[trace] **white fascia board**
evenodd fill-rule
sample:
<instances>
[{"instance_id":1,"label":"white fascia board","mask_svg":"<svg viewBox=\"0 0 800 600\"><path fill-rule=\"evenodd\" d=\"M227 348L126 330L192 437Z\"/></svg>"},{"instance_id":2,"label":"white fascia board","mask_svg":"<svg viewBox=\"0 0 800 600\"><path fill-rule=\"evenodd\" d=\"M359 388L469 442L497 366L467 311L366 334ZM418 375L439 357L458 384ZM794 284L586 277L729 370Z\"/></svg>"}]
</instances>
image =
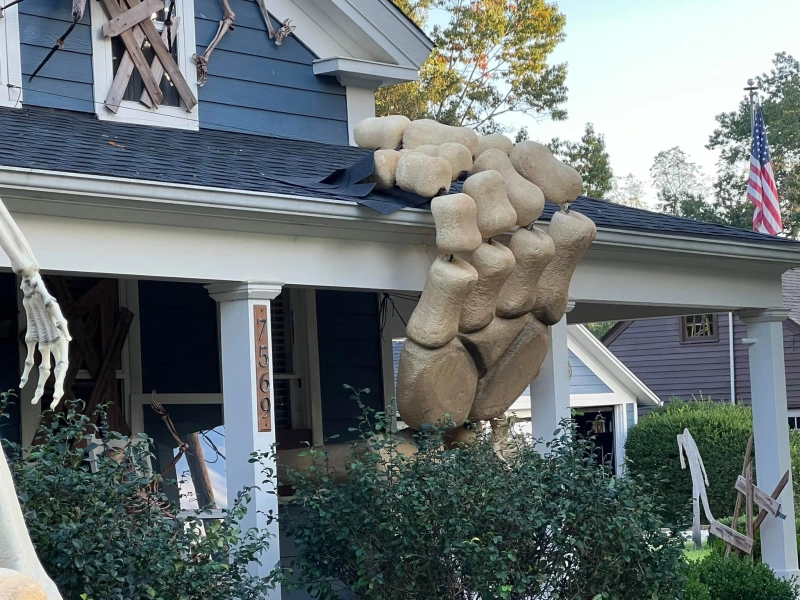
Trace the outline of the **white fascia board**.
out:
<instances>
[{"instance_id":1,"label":"white fascia board","mask_svg":"<svg viewBox=\"0 0 800 600\"><path fill-rule=\"evenodd\" d=\"M419 69L415 67L402 66L350 58L338 56L314 60L313 65L315 75L322 75L335 76L341 85L374 89L406 82L415 81L419 78Z\"/></svg>"},{"instance_id":2,"label":"white fascia board","mask_svg":"<svg viewBox=\"0 0 800 600\"><path fill-rule=\"evenodd\" d=\"M19 5L15 5L0 12L0 107L22 108L23 92L19 20ZM4 4L8 3L4 0L0 0Z\"/></svg>"},{"instance_id":3,"label":"white fascia board","mask_svg":"<svg viewBox=\"0 0 800 600\"><path fill-rule=\"evenodd\" d=\"M366 239L389 242L428 244L434 256L435 228L431 212L419 209L405 209L387 216L348 201L217 188L12 167L0 167L0 196L43 201L64 207L67 216L81 217L81 207L87 208L96 219L117 220L122 214L133 222L147 223L154 219L161 224L173 214L176 220L189 226L264 231L265 223L278 223L283 232L295 232L313 236L315 227L324 227L325 237L350 236L359 230ZM743 268L746 262L756 261L760 268L782 271L800 265L800 246L755 244L734 240L714 240L600 228L592 249L617 254L623 260L627 251L641 255L642 251L675 254L671 260L689 260L693 257L712 257L735 260L738 267ZM547 230L548 223L539 223L538 227Z\"/></svg>"},{"instance_id":4,"label":"white fascia board","mask_svg":"<svg viewBox=\"0 0 800 600\"><path fill-rule=\"evenodd\" d=\"M612 390L624 393L630 400L645 404L660 406L662 403L659 397L634 374L606 347L583 325L570 325L568 329L568 344L570 349Z\"/></svg>"}]
</instances>

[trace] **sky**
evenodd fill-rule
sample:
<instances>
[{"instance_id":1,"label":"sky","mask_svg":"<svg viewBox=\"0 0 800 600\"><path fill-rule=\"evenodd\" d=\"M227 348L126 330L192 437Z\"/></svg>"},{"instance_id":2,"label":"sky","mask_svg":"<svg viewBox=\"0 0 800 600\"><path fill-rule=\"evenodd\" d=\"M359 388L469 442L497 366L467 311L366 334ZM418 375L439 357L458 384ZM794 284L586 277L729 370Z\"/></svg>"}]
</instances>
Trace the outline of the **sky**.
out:
<instances>
[{"instance_id":1,"label":"sky","mask_svg":"<svg viewBox=\"0 0 800 600\"><path fill-rule=\"evenodd\" d=\"M554 137L579 140L586 122L594 123L596 132L604 134L614 174L622 177L630 173L649 184L649 168L656 153L679 145L709 176L714 174L717 155L705 147L716 123L714 117L720 112L734 110L743 96L747 79L770 69L772 56L782 50L800 58L800 0L560 0L557 5L567 18L566 39L554 52L552 62L568 62L568 121L538 123L529 117L512 117L505 122L516 129L527 124L532 139L544 142ZM652 189L648 201L656 196Z\"/></svg>"}]
</instances>

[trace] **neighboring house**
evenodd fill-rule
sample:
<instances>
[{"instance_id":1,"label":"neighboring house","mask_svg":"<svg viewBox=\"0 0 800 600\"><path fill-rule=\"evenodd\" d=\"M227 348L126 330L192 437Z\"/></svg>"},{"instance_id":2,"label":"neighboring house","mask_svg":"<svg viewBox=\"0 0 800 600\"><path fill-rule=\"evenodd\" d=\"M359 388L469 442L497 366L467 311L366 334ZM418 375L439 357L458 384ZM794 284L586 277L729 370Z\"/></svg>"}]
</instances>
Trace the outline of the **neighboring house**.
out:
<instances>
[{"instance_id":1,"label":"neighboring house","mask_svg":"<svg viewBox=\"0 0 800 600\"><path fill-rule=\"evenodd\" d=\"M603 338L603 343L665 403L674 398L690 399L701 395L718 401L728 401L732 398L749 405L752 398L750 379L746 325L733 313L705 313L676 317L630 320L617 323ZM783 324L783 342L789 422L793 429L800 425L800 270L790 270L783 275L783 304L790 312Z\"/></svg>"},{"instance_id":2,"label":"neighboring house","mask_svg":"<svg viewBox=\"0 0 800 600\"><path fill-rule=\"evenodd\" d=\"M424 198L398 198L353 185L371 168L371 153L349 146L354 125L375 112L374 93L380 87L415 79L434 44L389 0L262 0L277 31L288 18L296 29L277 46L256 1L229 0L238 19L208 60L207 82L201 87L193 57L206 52L224 15L218 0L174 0L177 14L168 27L163 10L138 27L174 40L171 78L161 77L162 106L148 109L142 89L159 67L133 69L123 43L103 35L128 22L105 13L115 0L93 1L65 44L31 81L32 74L72 21L68 0L25 0L4 11L0 33L0 195L25 234L69 322L73 339L67 390L71 396L110 403L109 421L115 428L154 437L156 468L172 459L176 444L148 403L154 389L182 436L193 434L205 454L209 478L191 482L211 489L219 506L239 490L263 483L259 466L248 462L252 450L285 449L350 437L361 412L342 384L371 389L362 399L369 407L383 409L394 394L392 339L405 337L405 325L435 256L435 229ZM532 433L547 438L570 409L567 324L734 310L752 321L755 354L767 361L779 313L781 273L800 264L800 244L790 240L648 212L590 198L580 198L570 206L595 221L599 235L577 269L570 288L571 313L551 328L552 348L531 388ZM16 279L4 254L0 261L0 387L17 387L24 355L24 316ZM3 434L30 443L47 400L33 406L31 385L23 391ZM762 368L749 375L762 392L761 411L780 416L782 372ZM613 392L647 402L611 364L595 370L587 352L572 351ZM243 526L278 528L265 515L278 509L278 497L259 490ZM768 417L756 437L777 470L789 460ZM290 548L275 540L260 572L267 572ZM537 226L546 231L555 208L549 205ZM758 463L759 477L771 477L771 469ZM596 395L596 406L620 406ZM151 61L152 43L139 49ZM780 574L790 567L771 564Z\"/></svg>"}]
</instances>

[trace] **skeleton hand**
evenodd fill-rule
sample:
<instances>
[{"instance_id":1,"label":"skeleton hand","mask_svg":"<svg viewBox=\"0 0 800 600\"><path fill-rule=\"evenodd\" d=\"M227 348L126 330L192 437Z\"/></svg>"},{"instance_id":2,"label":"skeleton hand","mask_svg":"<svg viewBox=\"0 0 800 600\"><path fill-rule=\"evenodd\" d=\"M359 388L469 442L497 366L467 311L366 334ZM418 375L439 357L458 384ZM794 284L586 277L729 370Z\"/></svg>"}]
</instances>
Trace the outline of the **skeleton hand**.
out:
<instances>
[{"instance_id":1,"label":"skeleton hand","mask_svg":"<svg viewBox=\"0 0 800 600\"><path fill-rule=\"evenodd\" d=\"M593 221L568 208L580 193L582 183L576 171L556 160L546 148L534 142L522 142L512 149L511 141L493 136L481 139L466 128L453 128L429 121L408 122L398 117L384 117L360 123L356 140L365 147L392 149L402 140L403 151L385 150L376 155L376 180L384 186L395 184L408 191L433 198L431 206L437 230L437 245L441 254L432 265L421 297L406 329L408 337L400 358L397 389L397 406L404 421L415 430L425 423L463 424L467 420L491 420L501 417L537 375L550 345L549 326L559 322L567 309L569 284L575 268L597 233ZM449 152L450 146L460 145L476 159L461 194L437 195L449 189L454 170L462 170L460 153ZM543 210L545 199L559 204L563 209L554 215L546 232L532 226ZM491 239L508 231L515 225L519 226L507 247Z\"/></svg>"},{"instance_id":2,"label":"skeleton hand","mask_svg":"<svg viewBox=\"0 0 800 600\"><path fill-rule=\"evenodd\" d=\"M64 391L63 387L68 364L68 343L71 339L65 319L56 300L47 290L38 271L34 271L30 276L23 274L21 288L23 292L23 303L27 318L27 332L25 338L27 349L27 355L19 387L25 386L34 363L34 356L37 343L42 359L39 368L39 377L32 403L38 403L44 392L44 386L50 375L51 368L50 359L51 352L55 362L55 385L50 409L55 408L63 395Z\"/></svg>"},{"instance_id":3,"label":"skeleton hand","mask_svg":"<svg viewBox=\"0 0 800 600\"><path fill-rule=\"evenodd\" d=\"M39 266L28 244L19 228L2 202L0 200L0 246L8 256L13 270L22 279L23 303L27 319L27 331L26 336L27 356L19 387L25 386L34 363L35 350L38 344L42 359L39 369L39 380L32 402L37 404L44 392L44 387L51 370L50 357L51 353L55 360L55 385L51 408L55 408L63 395L63 389L68 363L68 344L71 340L65 319L55 298L49 294L39 273Z\"/></svg>"}]
</instances>

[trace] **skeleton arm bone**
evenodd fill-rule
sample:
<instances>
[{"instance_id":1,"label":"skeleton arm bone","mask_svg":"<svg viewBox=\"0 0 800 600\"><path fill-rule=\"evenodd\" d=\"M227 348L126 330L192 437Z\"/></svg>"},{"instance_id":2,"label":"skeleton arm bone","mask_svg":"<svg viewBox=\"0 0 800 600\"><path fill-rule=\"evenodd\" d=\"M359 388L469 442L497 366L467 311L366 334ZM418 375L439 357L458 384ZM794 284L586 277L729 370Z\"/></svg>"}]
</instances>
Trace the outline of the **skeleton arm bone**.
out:
<instances>
[{"instance_id":1,"label":"skeleton arm bone","mask_svg":"<svg viewBox=\"0 0 800 600\"><path fill-rule=\"evenodd\" d=\"M34 356L37 344L43 359L39 369L39 380L32 402L37 403L43 394L45 384L50 375L50 358L51 352L55 360L55 372L56 380L51 408L55 407L63 394L63 387L67 369L68 343L71 339L66 321L55 298L48 292L39 272L39 266L27 241L5 206L0 199L0 246L9 258L14 272L22 278L23 303L27 320L27 331L26 335L27 355L19 387L24 387L34 364Z\"/></svg>"}]
</instances>

